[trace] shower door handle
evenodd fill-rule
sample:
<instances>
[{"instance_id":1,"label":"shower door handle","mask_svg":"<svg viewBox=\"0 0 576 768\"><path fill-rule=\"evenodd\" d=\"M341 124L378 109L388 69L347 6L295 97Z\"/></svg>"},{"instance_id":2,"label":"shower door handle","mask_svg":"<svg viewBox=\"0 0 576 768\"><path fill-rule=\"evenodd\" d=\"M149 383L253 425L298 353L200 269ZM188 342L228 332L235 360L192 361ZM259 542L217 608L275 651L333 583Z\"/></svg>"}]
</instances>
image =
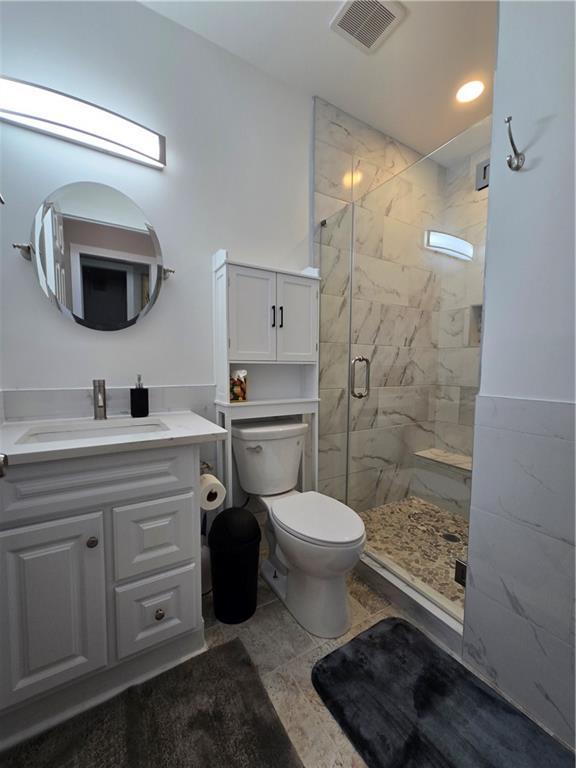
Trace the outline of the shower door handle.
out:
<instances>
[{"instance_id":1,"label":"shower door handle","mask_svg":"<svg viewBox=\"0 0 576 768\"><path fill-rule=\"evenodd\" d=\"M370 360L363 356L356 356L351 363L351 396L358 399L366 398L370 392ZM359 363L365 363L366 367L365 387L363 392L356 392L356 365Z\"/></svg>"}]
</instances>

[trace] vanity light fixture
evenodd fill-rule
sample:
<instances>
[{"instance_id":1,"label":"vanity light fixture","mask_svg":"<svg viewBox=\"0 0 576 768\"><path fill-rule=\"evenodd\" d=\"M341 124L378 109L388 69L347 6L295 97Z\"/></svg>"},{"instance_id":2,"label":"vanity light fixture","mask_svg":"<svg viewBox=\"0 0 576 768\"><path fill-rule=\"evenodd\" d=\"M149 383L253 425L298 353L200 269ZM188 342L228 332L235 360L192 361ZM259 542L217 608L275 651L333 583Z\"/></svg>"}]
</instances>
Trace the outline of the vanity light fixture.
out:
<instances>
[{"instance_id":1,"label":"vanity light fixture","mask_svg":"<svg viewBox=\"0 0 576 768\"><path fill-rule=\"evenodd\" d=\"M436 251L452 257L467 261L472 260L474 255L474 246L469 242L453 235L432 230L425 231L425 247L430 250Z\"/></svg>"},{"instance_id":2,"label":"vanity light fixture","mask_svg":"<svg viewBox=\"0 0 576 768\"><path fill-rule=\"evenodd\" d=\"M468 103L476 99L484 92L485 88L484 83L478 80L470 81L462 85L458 90L456 94L456 100L461 103Z\"/></svg>"},{"instance_id":3,"label":"vanity light fixture","mask_svg":"<svg viewBox=\"0 0 576 768\"><path fill-rule=\"evenodd\" d=\"M0 120L27 128L160 169L165 168L165 137L126 118L91 103L44 87L6 77L0 75Z\"/></svg>"}]
</instances>

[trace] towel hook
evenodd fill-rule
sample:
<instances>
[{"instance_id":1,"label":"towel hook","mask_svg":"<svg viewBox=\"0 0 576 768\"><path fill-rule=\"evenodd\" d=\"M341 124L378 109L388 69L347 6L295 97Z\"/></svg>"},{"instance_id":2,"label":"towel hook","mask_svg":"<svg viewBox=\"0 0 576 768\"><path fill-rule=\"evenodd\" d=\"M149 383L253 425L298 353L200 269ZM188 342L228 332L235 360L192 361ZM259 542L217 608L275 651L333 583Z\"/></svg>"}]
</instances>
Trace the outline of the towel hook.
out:
<instances>
[{"instance_id":1,"label":"towel hook","mask_svg":"<svg viewBox=\"0 0 576 768\"><path fill-rule=\"evenodd\" d=\"M514 141L511 129L511 123L512 117L509 116L504 120L508 127L508 134L511 145L512 146L513 154L507 156L507 160L508 166L511 170L516 171L520 170L523 166L525 161L525 153L519 152Z\"/></svg>"}]
</instances>

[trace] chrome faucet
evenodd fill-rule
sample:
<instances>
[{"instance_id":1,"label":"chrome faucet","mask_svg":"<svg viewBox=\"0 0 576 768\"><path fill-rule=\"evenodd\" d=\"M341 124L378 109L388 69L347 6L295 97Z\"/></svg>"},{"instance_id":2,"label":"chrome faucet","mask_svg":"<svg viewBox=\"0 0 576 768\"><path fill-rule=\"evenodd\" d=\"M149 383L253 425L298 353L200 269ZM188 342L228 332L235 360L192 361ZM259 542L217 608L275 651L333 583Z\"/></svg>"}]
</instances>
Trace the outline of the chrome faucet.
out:
<instances>
[{"instance_id":1,"label":"chrome faucet","mask_svg":"<svg viewBox=\"0 0 576 768\"><path fill-rule=\"evenodd\" d=\"M93 397L94 419L97 420L102 420L107 418L106 405L106 385L105 380L93 380Z\"/></svg>"}]
</instances>

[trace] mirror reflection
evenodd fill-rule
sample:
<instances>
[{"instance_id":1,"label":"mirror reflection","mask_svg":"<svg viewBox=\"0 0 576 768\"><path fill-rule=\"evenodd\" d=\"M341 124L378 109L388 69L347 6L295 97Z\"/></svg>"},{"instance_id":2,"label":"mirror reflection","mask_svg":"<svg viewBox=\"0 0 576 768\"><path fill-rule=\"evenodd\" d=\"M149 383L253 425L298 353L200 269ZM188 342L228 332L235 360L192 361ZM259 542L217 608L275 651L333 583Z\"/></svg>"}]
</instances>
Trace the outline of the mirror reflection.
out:
<instances>
[{"instance_id":1,"label":"mirror reflection","mask_svg":"<svg viewBox=\"0 0 576 768\"><path fill-rule=\"evenodd\" d=\"M44 293L56 302L59 309L78 323L95 330L112 331L128 327L149 311L157 298L162 283L162 261L160 247L154 230L136 204L124 194L109 186L90 182L78 182L60 188L46 199L35 214L31 241L38 280Z\"/></svg>"}]
</instances>

